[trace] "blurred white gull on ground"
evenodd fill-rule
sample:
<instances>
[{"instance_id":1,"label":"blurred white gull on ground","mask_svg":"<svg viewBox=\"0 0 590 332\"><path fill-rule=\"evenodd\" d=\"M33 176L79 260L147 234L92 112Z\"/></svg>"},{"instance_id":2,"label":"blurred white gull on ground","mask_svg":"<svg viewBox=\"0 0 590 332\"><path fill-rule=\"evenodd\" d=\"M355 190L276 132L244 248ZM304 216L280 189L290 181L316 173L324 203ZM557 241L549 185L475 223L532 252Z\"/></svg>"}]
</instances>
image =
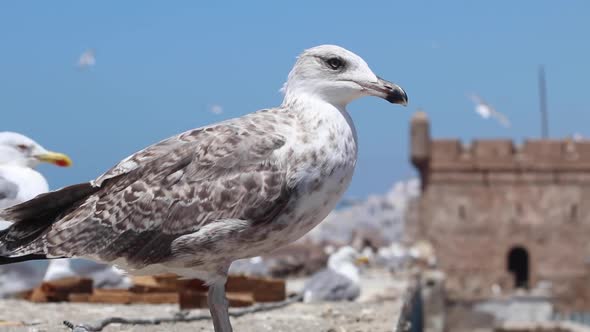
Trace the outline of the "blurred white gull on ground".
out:
<instances>
[{"instance_id":1,"label":"blurred white gull on ground","mask_svg":"<svg viewBox=\"0 0 590 332\"><path fill-rule=\"evenodd\" d=\"M68 277L84 277L93 279L93 286L99 288L129 288L132 284L131 279L120 270L115 267L87 260L75 259L55 259L50 262L42 281L48 281L60 279Z\"/></svg>"},{"instance_id":2,"label":"blurred white gull on ground","mask_svg":"<svg viewBox=\"0 0 590 332\"><path fill-rule=\"evenodd\" d=\"M402 244L395 242L388 246L379 248L376 255L375 260L376 265L385 267L391 270L398 270L406 264L411 259L408 248L407 250Z\"/></svg>"},{"instance_id":3,"label":"blurred white gull on ground","mask_svg":"<svg viewBox=\"0 0 590 332\"><path fill-rule=\"evenodd\" d=\"M327 268L318 272L305 282L303 289L303 299L305 303L324 301L352 301L358 298L361 292L360 283L360 278L358 264L367 263L367 258L358 253L355 249L349 246L346 246L339 249L329 257Z\"/></svg>"}]
</instances>

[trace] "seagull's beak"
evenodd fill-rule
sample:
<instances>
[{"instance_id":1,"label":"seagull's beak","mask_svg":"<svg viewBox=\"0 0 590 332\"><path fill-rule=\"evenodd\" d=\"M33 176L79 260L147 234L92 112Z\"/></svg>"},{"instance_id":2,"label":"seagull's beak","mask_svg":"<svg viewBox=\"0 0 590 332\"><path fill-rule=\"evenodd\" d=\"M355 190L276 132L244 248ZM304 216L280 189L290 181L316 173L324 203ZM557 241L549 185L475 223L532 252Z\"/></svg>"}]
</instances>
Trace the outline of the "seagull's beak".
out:
<instances>
[{"instance_id":1,"label":"seagull's beak","mask_svg":"<svg viewBox=\"0 0 590 332\"><path fill-rule=\"evenodd\" d=\"M360 256L355 259L355 265L359 266L364 265L368 265L369 263L369 258L366 256Z\"/></svg>"},{"instance_id":2,"label":"seagull's beak","mask_svg":"<svg viewBox=\"0 0 590 332\"><path fill-rule=\"evenodd\" d=\"M66 155L62 153L55 152L49 151L45 151L43 152L38 154L34 156L38 161L44 162L51 163L61 167L68 167L72 165L72 160Z\"/></svg>"},{"instance_id":3,"label":"seagull's beak","mask_svg":"<svg viewBox=\"0 0 590 332\"><path fill-rule=\"evenodd\" d=\"M375 82L357 82L360 86L364 88L366 92L370 94L384 99L392 103L407 106L408 102L408 98L406 92L399 86L393 83L383 79L377 76L378 80Z\"/></svg>"}]
</instances>

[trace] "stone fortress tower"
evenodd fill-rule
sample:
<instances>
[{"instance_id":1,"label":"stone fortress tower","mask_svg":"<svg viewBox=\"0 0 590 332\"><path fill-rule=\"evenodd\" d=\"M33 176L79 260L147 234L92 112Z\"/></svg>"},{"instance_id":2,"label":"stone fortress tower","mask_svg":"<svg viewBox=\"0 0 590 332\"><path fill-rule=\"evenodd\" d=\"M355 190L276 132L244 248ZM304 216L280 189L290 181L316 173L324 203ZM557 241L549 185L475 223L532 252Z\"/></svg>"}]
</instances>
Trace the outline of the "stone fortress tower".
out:
<instances>
[{"instance_id":1,"label":"stone fortress tower","mask_svg":"<svg viewBox=\"0 0 590 332\"><path fill-rule=\"evenodd\" d=\"M411 122L411 161L418 171L422 182L422 194L412 206L406 227L411 237L417 240L427 240L433 245L439 266L446 274L446 290L451 298L466 299L484 298L490 296L493 289L507 293L517 288L529 289L549 286L556 303L563 309L590 310L590 141L554 140L527 140L521 145L516 145L510 140L476 140L467 146L457 139L431 139L429 121L425 113L417 112Z\"/></svg>"}]
</instances>

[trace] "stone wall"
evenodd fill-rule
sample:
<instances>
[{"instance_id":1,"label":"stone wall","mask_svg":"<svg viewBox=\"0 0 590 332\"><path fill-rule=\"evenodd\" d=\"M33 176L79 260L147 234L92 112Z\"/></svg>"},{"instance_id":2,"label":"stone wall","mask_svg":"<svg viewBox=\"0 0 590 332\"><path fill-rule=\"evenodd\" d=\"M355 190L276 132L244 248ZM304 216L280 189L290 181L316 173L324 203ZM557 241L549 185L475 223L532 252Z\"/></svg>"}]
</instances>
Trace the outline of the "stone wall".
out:
<instances>
[{"instance_id":1,"label":"stone wall","mask_svg":"<svg viewBox=\"0 0 590 332\"><path fill-rule=\"evenodd\" d=\"M590 332L590 328L586 326L570 322L547 322L545 323L531 323L509 324L496 328L493 332Z\"/></svg>"},{"instance_id":2,"label":"stone wall","mask_svg":"<svg viewBox=\"0 0 590 332\"><path fill-rule=\"evenodd\" d=\"M407 228L414 238L428 240L435 248L439 265L447 275L446 285L449 296L460 298L488 297L493 291L513 289L515 281L514 275L508 271L508 256L513 248L522 248L528 255L528 285L534 287L542 281L549 281L563 304L580 309L590 309L590 296L577 296L590 292L580 290L580 280L590 281L590 145L590 141L527 140L520 146L509 140L477 140L466 146L456 139L431 140L428 120L424 114L417 114L412 121L411 136L411 159L422 177L422 196L413 204Z\"/></svg>"}]
</instances>

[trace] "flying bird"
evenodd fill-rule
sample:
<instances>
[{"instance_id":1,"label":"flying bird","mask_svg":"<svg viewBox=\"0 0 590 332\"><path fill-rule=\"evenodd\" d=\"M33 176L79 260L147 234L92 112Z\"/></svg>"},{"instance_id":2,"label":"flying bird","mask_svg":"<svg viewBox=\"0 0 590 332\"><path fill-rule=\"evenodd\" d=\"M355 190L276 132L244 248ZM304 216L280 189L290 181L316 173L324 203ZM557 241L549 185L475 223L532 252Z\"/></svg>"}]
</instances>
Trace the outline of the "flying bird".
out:
<instances>
[{"instance_id":1,"label":"flying bird","mask_svg":"<svg viewBox=\"0 0 590 332\"><path fill-rule=\"evenodd\" d=\"M222 106L218 105L214 105L210 107L210 112L216 115L219 115L223 113L223 109Z\"/></svg>"},{"instance_id":2,"label":"flying bird","mask_svg":"<svg viewBox=\"0 0 590 332\"><path fill-rule=\"evenodd\" d=\"M95 50L93 49L88 49L82 53L78 60L77 67L83 69L95 66L96 64Z\"/></svg>"},{"instance_id":3,"label":"flying bird","mask_svg":"<svg viewBox=\"0 0 590 332\"><path fill-rule=\"evenodd\" d=\"M482 118L486 119L493 118L497 120L502 126L506 127L510 127L510 123L507 117L503 114L497 111L489 104L479 96L475 94L471 94L469 97L475 104L475 110Z\"/></svg>"},{"instance_id":4,"label":"flying bird","mask_svg":"<svg viewBox=\"0 0 590 332\"><path fill-rule=\"evenodd\" d=\"M339 249L329 257L327 267L313 275L310 279L305 282L303 290L303 301L307 303L325 301L352 301L358 298L361 292L360 283L359 265L368 263L368 258L349 246L346 246Z\"/></svg>"},{"instance_id":5,"label":"flying bird","mask_svg":"<svg viewBox=\"0 0 590 332\"><path fill-rule=\"evenodd\" d=\"M174 273L185 278L197 278L209 285L208 302L216 332L232 332L225 293L227 272L232 261L260 255L297 240L323 220L334 207L350 183L357 160L357 134L345 105L363 96L377 96L392 103L407 105L407 95L401 87L376 76L363 59L346 49L331 45L322 45L304 51L297 59L283 87L284 97L281 106L262 110L240 117L188 131L155 144L130 156L91 182L69 186L2 211L0 217L15 223L0 234L0 264L23 260L62 257L82 257L116 265L132 274Z\"/></svg>"}]
</instances>

